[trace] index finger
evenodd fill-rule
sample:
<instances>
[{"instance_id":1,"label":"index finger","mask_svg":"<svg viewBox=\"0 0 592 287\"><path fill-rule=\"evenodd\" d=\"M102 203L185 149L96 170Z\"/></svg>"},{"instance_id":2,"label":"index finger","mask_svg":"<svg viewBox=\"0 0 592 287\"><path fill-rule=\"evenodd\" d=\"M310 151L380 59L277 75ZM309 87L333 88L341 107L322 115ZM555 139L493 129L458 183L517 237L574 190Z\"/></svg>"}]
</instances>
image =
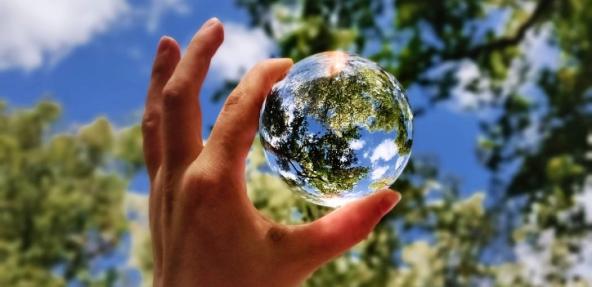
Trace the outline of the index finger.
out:
<instances>
[{"instance_id":1,"label":"index finger","mask_svg":"<svg viewBox=\"0 0 592 287\"><path fill-rule=\"evenodd\" d=\"M291 59L285 58L271 59L259 63L246 74L239 84L227 99L217 120L212 131L204 152L213 158L221 159L224 164L233 170L242 173L241 168L234 167L244 165L244 161L257 131L260 109L265 98L270 91L274 83L282 79L293 63Z\"/></svg>"}]
</instances>

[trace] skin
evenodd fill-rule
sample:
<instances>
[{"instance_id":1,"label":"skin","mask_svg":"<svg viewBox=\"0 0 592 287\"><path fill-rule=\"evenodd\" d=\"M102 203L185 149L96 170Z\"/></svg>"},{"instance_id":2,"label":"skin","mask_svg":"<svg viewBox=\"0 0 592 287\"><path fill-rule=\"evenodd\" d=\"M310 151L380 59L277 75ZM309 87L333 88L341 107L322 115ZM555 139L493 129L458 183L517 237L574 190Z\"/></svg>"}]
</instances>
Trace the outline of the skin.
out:
<instances>
[{"instance_id":1,"label":"skin","mask_svg":"<svg viewBox=\"0 0 592 287\"><path fill-rule=\"evenodd\" d=\"M400 199L400 194L386 190L344 206L311 223L293 226L280 225L266 218L256 210L247 196L245 180L245 160L257 131L259 110L272 85L283 77L292 65L291 59L270 59L259 63L247 73L233 92L229 95L217 120L206 145L202 142L202 123L198 96L212 57L223 41L223 24L214 18L206 22L194 36L182 58L179 46L171 37L163 37L160 41L154 62L142 126L145 159L151 183L149 206L150 222L155 264L154 286L297 286L321 266L366 238L381 218L393 208Z\"/></svg>"}]
</instances>

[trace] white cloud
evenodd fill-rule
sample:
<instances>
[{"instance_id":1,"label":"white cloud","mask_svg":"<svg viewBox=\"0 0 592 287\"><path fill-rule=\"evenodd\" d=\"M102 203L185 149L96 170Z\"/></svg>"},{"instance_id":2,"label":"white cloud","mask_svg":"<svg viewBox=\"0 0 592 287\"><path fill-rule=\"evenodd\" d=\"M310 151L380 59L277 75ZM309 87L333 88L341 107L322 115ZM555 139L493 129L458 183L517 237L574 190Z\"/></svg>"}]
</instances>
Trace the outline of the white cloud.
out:
<instances>
[{"instance_id":1,"label":"white cloud","mask_svg":"<svg viewBox=\"0 0 592 287\"><path fill-rule=\"evenodd\" d=\"M530 283L535 286L543 286L546 281L546 275L551 272L565 272L568 278L579 277L583 279L587 282L592 282L592 273L588 272L592 269L592 235L586 235L580 238L575 238L568 240L564 237L558 237L553 229L548 229L542 231L539 237L534 241L523 241L518 243L514 248L517 260L523 269L523 276L529 279ZM576 204L573 208L563 211L564 214L559 214L559 218L566 220L581 208L585 210L585 222L588 224L592 223L592 176L586 179L585 185L581 193L577 194L575 200ZM567 264L566 268L557 266L553 261L553 251L557 250L568 242L577 243L580 248L578 254L564 254L564 259ZM531 213L529 219L530 224L536 223L536 213Z\"/></svg>"},{"instance_id":2,"label":"white cloud","mask_svg":"<svg viewBox=\"0 0 592 287\"><path fill-rule=\"evenodd\" d=\"M592 236L589 235L581 240L582 244L580 252L578 257L582 260L568 271L571 276L577 276L583 279L588 283L592 283L592 273L589 271L592 270Z\"/></svg>"},{"instance_id":3,"label":"white cloud","mask_svg":"<svg viewBox=\"0 0 592 287\"><path fill-rule=\"evenodd\" d=\"M148 206L148 196L143 194L137 193L129 190L125 195L124 201L125 211L128 216L129 222L128 220L129 230L132 236L131 235L132 245L131 243L132 250L131 254L128 258L127 264L131 267L137 267L141 266L142 258L140 258L141 251L146 241L149 237Z\"/></svg>"},{"instance_id":4,"label":"white cloud","mask_svg":"<svg viewBox=\"0 0 592 287\"><path fill-rule=\"evenodd\" d=\"M545 281L545 275L551 270L551 264L549 264L551 257L551 249L550 247L555 237L553 230L546 230L541 235L537 243L542 248L535 248L526 242L519 242L514 249L518 261L524 269L524 277L530 279L528 280L536 286L541 286Z\"/></svg>"},{"instance_id":5,"label":"white cloud","mask_svg":"<svg viewBox=\"0 0 592 287\"><path fill-rule=\"evenodd\" d=\"M531 71L537 72L545 68L553 70L556 70L561 62L560 56L561 52L558 48L551 45L550 42L554 38L552 25L544 25L539 30L532 30L527 33L524 40L520 46L529 62L532 64Z\"/></svg>"},{"instance_id":6,"label":"white cloud","mask_svg":"<svg viewBox=\"0 0 592 287\"><path fill-rule=\"evenodd\" d=\"M299 17L302 13L303 5L294 4L276 3L271 6L271 15L273 15L271 18L271 28L274 38L280 39L288 35L301 28L302 28L302 23L298 21Z\"/></svg>"},{"instance_id":7,"label":"white cloud","mask_svg":"<svg viewBox=\"0 0 592 287\"><path fill-rule=\"evenodd\" d=\"M33 70L43 65L45 61L56 62L70 52L73 48L88 43L92 37L108 29L128 11L129 7L125 0L61 0L47 1L25 0L0 0L0 60L0 70L13 69Z\"/></svg>"},{"instance_id":8,"label":"white cloud","mask_svg":"<svg viewBox=\"0 0 592 287\"><path fill-rule=\"evenodd\" d=\"M458 84L451 91L451 101L445 105L453 112L462 112L478 108L480 104L489 104L495 101L500 102L509 94L514 92L517 87L522 95L528 95L532 94L529 90L533 86L532 82L536 82L539 73L544 69L556 70L561 62L559 49L551 44L554 35L551 25L543 25L540 29L529 31L519 46L524 54L524 58L520 57L513 60L508 67L507 75L501 86L500 98L495 97L490 88L491 82L488 76L483 75L477 64L470 60L463 60L455 62L446 62L426 73L431 78L442 77L444 73L454 72ZM478 117L483 117L485 111L480 108ZM475 90L468 90L469 85ZM525 67L528 72L524 73Z\"/></svg>"},{"instance_id":9,"label":"white cloud","mask_svg":"<svg viewBox=\"0 0 592 287\"><path fill-rule=\"evenodd\" d=\"M394 141L390 140L386 139L388 140L385 140L380 144L376 147L371 156L370 159L373 163L381 159L385 161L387 161L391 159L397 154L398 150L397 146L395 145Z\"/></svg>"},{"instance_id":10,"label":"white cloud","mask_svg":"<svg viewBox=\"0 0 592 287\"><path fill-rule=\"evenodd\" d=\"M261 29L250 29L242 25L234 23L225 23L225 38L224 42L213 59L212 66L213 70L219 75L226 79L240 79L244 72L258 62L269 57L274 47L273 41L269 39Z\"/></svg>"},{"instance_id":11,"label":"white cloud","mask_svg":"<svg viewBox=\"0 0 592 287\"><path fill-rule=\"evenodd\" d=\"M366 142L363 140L355 139L350 142L349 143L349 147L353 150L357 150L362 149L365 145Z\"/></svg>"},{"instance_id":12,"label":"white cloud","mask_svg":"<svg viewBox=\"0 0 592 287\"><path fill-rule=\"evenodd\" d=\"M298 176L290 171L282 170L283 169L278 169L278 171L284 178L294 180L298 180Z\"/></svg>"},{"instance_id":13,"label":"white cloud","mask_svg":"<svg viewBox=\"0 0 592 287\"><path fill-rule=\"evenodd\" d=\"M383 176L387 171L389 167L387 166L381 166L373 169L371 176L372 181L373 180L376 180L382 178Z\"/></svg>"},{"instance_id":14,"label":"white cloud","mask_svg":"<svg viewBox=\"0 0 592 287\"><path fill-rule=\"evenodd\" d=\"M534 286L546 286L547 279L547 274L554 273L565 272L568 278L579 277L587 282L592 282L592 275L589 271L592 266L592 236L588 235L580 239L580 249L578 254L572 254L564 256L567 264L567 268L559 267L553 262L553 251L558 249L557 245L565 244L565 242L560 242L552 228L542 232L536 242L536 246L532 246L527 242L521 242L516 245L514 249L517 258L517 262L521 265L524 278L528 278L529 282ZM572 286L569 281L567 286Z\"/></svg>"},{"instance_id":15,"label":"white cloud","mask_svg":"<svg viewBox=\"0 0 592 287\"><path fill-rule=\"evenodd\" d=\"M189 13L190 9L185 0L151 0L151 3L146 12L147 13L146 18L146 27L149 32L155 32L159 26L162 18L165 13L169 12L173 12L177 14L185 15Z\"/></svg>"},{"instance_id":16,"label":"white cloud","mask_svg":"<svg viewBox=\"0 0 592 287\"><path fill-rule=\"evenodd\" d=\"M460 111L477 108L480 103L484 103L491 102L494 98L492 93L488 89L489 83L488 79L482 76L478 67L473 61L465 60L460 62L456 71L456 78L458 81L458 85L451 91L453 100L450 104L451 109L455 111ZM471 85L475 80L479 80L476 85L477 91L470 91L466 88Z\"/></svg>"}]
</instances>

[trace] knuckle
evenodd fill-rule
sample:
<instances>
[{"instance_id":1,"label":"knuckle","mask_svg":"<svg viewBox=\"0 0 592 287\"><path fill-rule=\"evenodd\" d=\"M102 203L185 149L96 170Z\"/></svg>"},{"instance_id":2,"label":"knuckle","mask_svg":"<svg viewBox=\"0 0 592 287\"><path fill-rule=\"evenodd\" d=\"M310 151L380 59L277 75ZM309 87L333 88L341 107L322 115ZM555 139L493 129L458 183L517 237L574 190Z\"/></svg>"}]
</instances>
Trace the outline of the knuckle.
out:
<instances>
[{"instance_id":1,"label":"knuckle","mask_svg":"<svg viewBox=\"0 0 592 287\"><path fill-rule=\"evenodd\" d=\"M220 180L219 178L215 173L211 172L203 172L198 175L194 176L193 185L197 189L211 189L218 186L220 184Z\"/></svg>"},{"instance_id":2,"label":"knuckle","mask_svg":"<svg viewBox=\"0 0 592 287\"><path fill-rule=\"evenodd\" d=\"M232 93L228 97L225 103L224 107L224 111L229 111L233 109L240 103L243 98L247 96L247 94L244 88L239 87Z\"/></svg>"},{"instance_id":3,"label":"knuckle","mask_svg":"<svg viewBox=\"0 0 592 287\"><path fill-rule=\"evenodd\" d=\"M150 110L146 110L144 114L141 123L142 132L145 134L150 133L157 129L159 125L160 121L160 112L154 109Z\"/></svg>"},{"instance_id":4,"label":"knuckle","mask_svg":"<svg viewBox=\"0 0 592 287\"><path fill-rule=\"evenodd\" d=\"M168 71L168 68L166 64L161 61L156 61L153 66L151 74L152 79L156 81L159 81L164 78Z\"/></svg>"},{"instance_id":5,"label":"knuckle","mask_svg":"<svg viewBox=\"0 0 592 287\"><path fill-rule=\"evenodd\" d=\"M195 208L204 204L213 203L212 197L216 193L214 189L219 182L213 177L207 174L199 173L193 173L188 176L185 176L183 183L182 182L181 192L187 200L182 201L186 204L191 205L191 208Z\"/></svg>"},{"instance_id":6,"label":"knuckle","mask_svg":"<svg viewBox=\"0 0 592 287\"><path fill-rule=\"evenodd\" d=\"M206 190L212 190L218 188L223 180L217 173L212 172L201 169L192 164L187 170L185 177L186 180L184 189L190 190L194 192L200 192Z\"/></svg>"},{"instance_id":7,"label":"knuckle","mask_svg":"<svg viewBox=\"0 0 592 287\"><path fill-rule=\"evenodd\" d=\"M169 86L167 85L163 90L163 102L164 106L168 108L172 107L176 107L183 104L184 93L180 85Z\"/></svg>"}]
</instances>

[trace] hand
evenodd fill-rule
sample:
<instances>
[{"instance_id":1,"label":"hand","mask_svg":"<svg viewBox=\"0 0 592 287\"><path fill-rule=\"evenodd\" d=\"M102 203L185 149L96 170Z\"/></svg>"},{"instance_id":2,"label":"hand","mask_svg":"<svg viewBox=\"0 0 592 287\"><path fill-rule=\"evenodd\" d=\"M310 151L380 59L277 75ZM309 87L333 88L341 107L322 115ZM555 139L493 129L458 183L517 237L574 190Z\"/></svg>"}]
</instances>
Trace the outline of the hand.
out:
<instances>
[{"instance_id":1,"label":"hand","mask_svg":"<svg viewBox=\"0 0 592 287\"><path fill-rule=\"evenodd\" d=\"M223 40L223 26L216 18L205 23L192 39L185 55L181 58L179 45L170 37L162 37L155 60L142 124L145 158L151 183L149 210L155 265L153 286L297 286L319 267L365 238L379 221L400 200L400 194L390 191L383 191L345 206L312 223L295 226L286 226L275 223L261 215L254 207L247 196L245 181L245 160L257 130L259 110L272 85L283 77L293 63L290 59L272 59L261 62L248 72L227 99L205 146L202 141L202 119L197 96L206 75L212 57Z\"/></svg>"}]
</instances>

